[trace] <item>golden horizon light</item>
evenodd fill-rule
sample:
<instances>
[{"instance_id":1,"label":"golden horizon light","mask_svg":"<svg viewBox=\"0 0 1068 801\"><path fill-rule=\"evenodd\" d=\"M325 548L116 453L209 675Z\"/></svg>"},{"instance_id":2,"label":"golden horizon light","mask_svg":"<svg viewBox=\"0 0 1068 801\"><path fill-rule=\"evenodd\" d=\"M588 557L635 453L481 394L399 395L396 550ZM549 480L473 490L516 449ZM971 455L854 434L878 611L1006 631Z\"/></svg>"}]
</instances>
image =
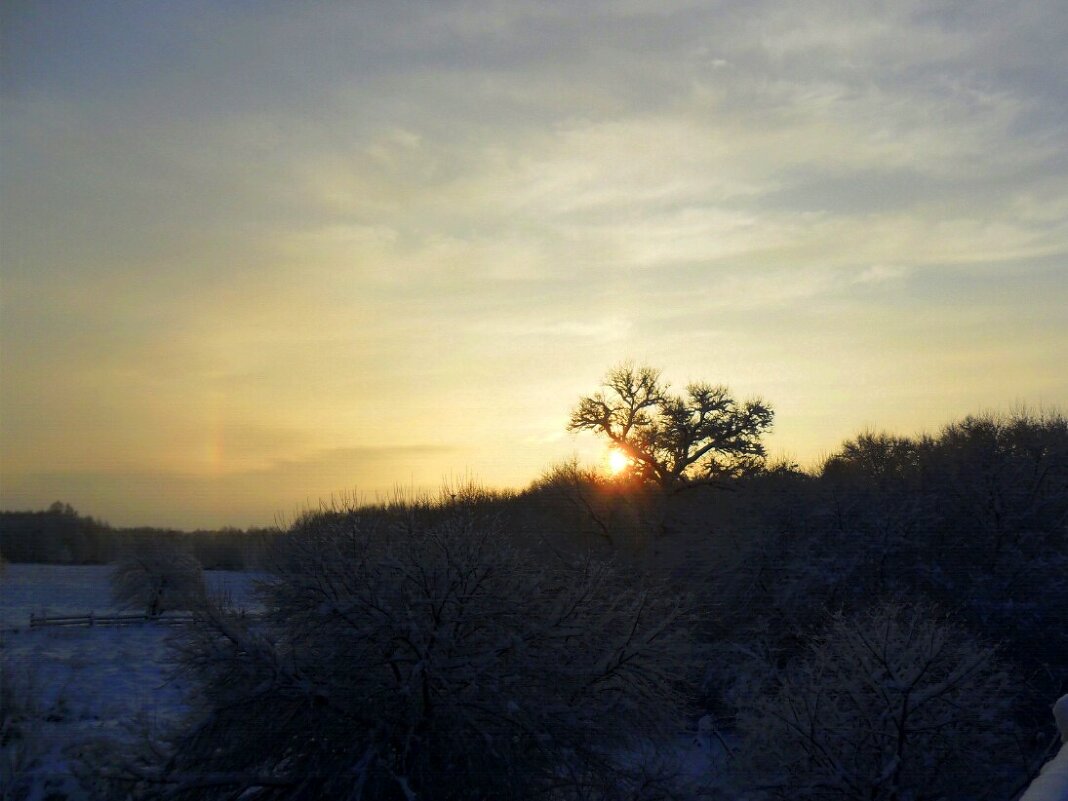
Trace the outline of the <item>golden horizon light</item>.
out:
<instances>
[{"instance_id":1,"label":"golden horizon light","mask_svg":"<svg viewBox=\"0 0 1068 801\"><path fill-rule=\"evenodd\" d=\"M567 431L572 407L621 361L651 365L680 393L694 381L726 385L735 399L762 397L775 411L768 456L810 468L865 429L921 435L974 413L1068 407L1068 112L1068 18L1062 0L1034 0L1023 14L1002 6L810 3L570 2L442 3L419 4L147 4L15 2L0 4L0 421L0 509L44 509L57 500L114 525L212 529L268 525L343 492L374 500L401 488L433 491L446 476L469 475L490 488L521 489L570 458L617 475L627 468L591 434Z\"/></svg>"},{"instance_id":2,"label":"golden horizon light","mask_svg":"<svg viewBox=\"0 0 1068 801\"><path fill-rule=\"evenodd\" d=\"M621 474L629 468L632 464L631 458L621 450L617 448L613 448L609 450L608 460L609 470L612 475L617 476Z\"/></svg>"}]
</instances>

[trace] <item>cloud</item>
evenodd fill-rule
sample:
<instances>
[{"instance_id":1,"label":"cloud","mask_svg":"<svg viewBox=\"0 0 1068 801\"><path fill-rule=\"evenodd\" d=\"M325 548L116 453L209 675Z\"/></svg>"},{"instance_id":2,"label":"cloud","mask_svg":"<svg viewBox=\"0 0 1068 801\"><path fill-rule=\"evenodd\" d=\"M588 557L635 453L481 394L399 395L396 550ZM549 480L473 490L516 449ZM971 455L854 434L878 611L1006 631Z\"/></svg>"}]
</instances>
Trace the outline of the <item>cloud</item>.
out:
<instances>
[{"instance_id":1,"label":"cloud","mask_svg":"<svg viewBox=\"0 0 1068 801\"><path fill-rule=\"evenodd\" d=\"M901 279L908 275L909 269L900 265L880 264L875 264L862 271L857 277L853 279L856 284L880 284L890 281L896 281Z\"/></svg>"},{"instance_id":2,"label":"cloud","mask_svg":"<svg viewBox=\"0 0 1068 801\"><path fill-rule=\"evenodd\" d=\"M1027 392L1056 394L1055 355L1068 336L1054 309L1068 301L1062 268L1068 255L1068 54L1068 15L1056 0L1009 9L1000 3L758 3L453 3L335 6L174 5L152 11L123 4L10 4L3 9L2 124L4 281L0 444L9 476L123 474L185 476L184 504L207 510L207 475L223 475L252 501L255 485L271 498L303 474L341 481L345 465L376 464L366 479L386 488L407 475L402 461L344 450L435 443L458 451L429 451L427 472L479 467L517 483L560 454L552 433L575 396L620 358L646 359L700 377L779 394L783 412L812 420L850 392L865 393L868 414L926 415L924 360L953 378L941 416L991 397L990 368L963 356L957 331L987 330L1009 345L985 351ZM851 425L850 405L843 399L834 419ZM911 394L892 407L879 401L901 391Z\"/></svg>"}]
</instances>

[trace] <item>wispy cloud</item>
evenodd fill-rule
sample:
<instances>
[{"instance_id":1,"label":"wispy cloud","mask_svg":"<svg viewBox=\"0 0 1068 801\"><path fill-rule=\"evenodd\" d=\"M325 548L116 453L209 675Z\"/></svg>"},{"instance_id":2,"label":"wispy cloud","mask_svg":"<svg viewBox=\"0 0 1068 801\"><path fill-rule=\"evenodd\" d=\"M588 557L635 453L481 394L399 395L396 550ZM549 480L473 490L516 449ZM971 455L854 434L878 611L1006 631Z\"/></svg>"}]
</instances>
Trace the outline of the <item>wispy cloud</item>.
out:
<instances>
[{"instance_id":1,"label":"wispy cloud","mask_svg":"<svg viewBox=\"0 0 1068 801\"><path fill-rule=\"evenodd\" d=\"M427 470L484 469L486 481L521 482L582 443L554 435L574 398L620 358L649 359L684 377L705 377L767 395L781 409L776 441L801 456L874 419L908 427L1022 397L1049 404L1068 400L1055 368L1068 346L1061 308L1068 303L1068 82L1068 15L1056 0L1010 8L1001 3L758 3L512 3L253 7L200 3L148 8L112 3L7 5L2 12L3 311L2 443L5 503L51 502L64 480L33 484L26 476L107 475L223 473L265 501L285 488L284 465L330 452L407 445L423 449ZM327 494L348 470L386 487L411 475L399 462L366 458L306 471ZM101 479L95 498L104 514L125 504L119 482ZM220 511L190 489L183 501L199 521ZM204 457L212 437L225 444L215 469ZM158 494L133 481L145 514Z\"/></svg>"}]
</instances>

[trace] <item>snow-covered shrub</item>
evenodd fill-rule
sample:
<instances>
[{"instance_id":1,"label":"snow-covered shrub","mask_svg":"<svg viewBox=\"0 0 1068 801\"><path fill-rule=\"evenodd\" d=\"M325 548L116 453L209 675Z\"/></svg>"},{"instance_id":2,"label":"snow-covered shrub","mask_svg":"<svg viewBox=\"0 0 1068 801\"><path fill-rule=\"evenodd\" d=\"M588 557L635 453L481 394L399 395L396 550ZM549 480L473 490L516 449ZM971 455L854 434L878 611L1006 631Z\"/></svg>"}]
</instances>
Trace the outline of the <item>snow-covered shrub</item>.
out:
<instances>
[{"instance_id":1,"label":"snow-covered shrub","mask_svg":"<svg viewBox=\"0 0 1068 801\"><path fill-rule=\"evenodd\" d=\"M166 611L198 608L206 597L202 566L189 551L159 539L154 539L131 546L117 563L111 575L112 595L116 604L125 607L144 609L148 616L155 617Z\"/></svg>"},{"instance_id":2,"label":"snow-covered shrub","mask_svg":"<svg viewBox=\"0 0 1068 801\"><path fill-rule=\"evenodd\" d=\"M913 799L978 799L1002 797L1019 754L1011 723L1012 683L990 649L925 606L884 603L858 615L835 617L823 634L813 640L805 653L781 674L770 691L751 699L738 720L745 743L739 767L740 781L756 798L885 801Z\"/></svg>"},{"instance_id":3,"label":"snow-covered shrub","mask_svg":"<svg viewBox=\"0 0 1068 801\"><path fill-rule=\"evenodd\" d=\"M444 519L414 531L371 524L353 514L323 514L303 519L290 533L271 582L264 590L267 619L255 622L212 612L181 649L180 660L199 687L200 709L173 742L169 762L128 766L128 774L173 797L232 798L253 787L256 798L437 799L593 799L662 797L665 778L657 773L657 748L676 730L689 659L681 604L617 574L609 563L592 560L548 564L510 546L502 533L456 508Z\"/></svg>"},{"instance_id":4,"label":"snow-covered shrub","mask_svg":"<svg viewBox=\"0 0 1068 801\"><path fill-rule=\"evenodd\" d=\"M46 748L38 733L42 713L39 702L39 688L29 662L17 662L5 656L0 664L0 797L3 801L28 797L32 786L32 774Z\"/></svg>"},{"instance_id":5,"label":"snow-covered shrub","mask_svg":"<svg viewBox=\"0 0 1068 801\"><path fill-rule=\"evenodd\" d=\"M1059 750L1041 769L1019 801L1063 801L1068 795L1068 695L1064 695L1054 704L1053 709L1059 735Z\"/></svg>"}]
</instances>

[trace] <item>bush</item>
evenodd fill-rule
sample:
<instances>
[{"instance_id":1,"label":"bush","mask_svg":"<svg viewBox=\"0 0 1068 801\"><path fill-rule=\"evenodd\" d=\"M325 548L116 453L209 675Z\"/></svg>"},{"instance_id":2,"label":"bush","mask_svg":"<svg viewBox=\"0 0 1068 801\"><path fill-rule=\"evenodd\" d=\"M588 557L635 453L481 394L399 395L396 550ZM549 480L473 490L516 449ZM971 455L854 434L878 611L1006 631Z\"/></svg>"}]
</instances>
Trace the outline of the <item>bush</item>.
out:
<instances>
[{"instance_id":1,"label":"bush","mask_svg":"<svg viewBox=\"0 0 1068 801\"><path fill-rule=\"evenodd\" d=\"M1005 796L1007 785L997 780L1018 754L1010 722L1012 686L1007 673L998 666L992 649L976 643L966 632L937 617L929 607L888 603L852 617L836 616L825 632L811 643L806 653L781 675L770 692L761 692L740 715L739 726L746 740L742 764L743 783L759 797L847 801L902 801L906 799L979 799Z\"/></svg>"},{"instance_id":2,"label":"bush","mask_svg":"<svg viewBox=\"0 0 1068 801\"><path fill-rule=\"evenodd\" d=\"M237 797L243 789L258 788L256 798L483 799L655 797L668 778L656 768L659 747L677 727L689 657L680 604L629 582L626 586L609 563L590 560L546 565L511 547L493 527L458 508L443 520L410 533L345 514L324 514L301 520L288 537L264 596L268 612L264 625L215 612L183 647L180 660L199 686L204 705L173 745L172 758L164 767L131 766L130 772L177 796L193 798Z\"/></svg>"}]
</instances>

